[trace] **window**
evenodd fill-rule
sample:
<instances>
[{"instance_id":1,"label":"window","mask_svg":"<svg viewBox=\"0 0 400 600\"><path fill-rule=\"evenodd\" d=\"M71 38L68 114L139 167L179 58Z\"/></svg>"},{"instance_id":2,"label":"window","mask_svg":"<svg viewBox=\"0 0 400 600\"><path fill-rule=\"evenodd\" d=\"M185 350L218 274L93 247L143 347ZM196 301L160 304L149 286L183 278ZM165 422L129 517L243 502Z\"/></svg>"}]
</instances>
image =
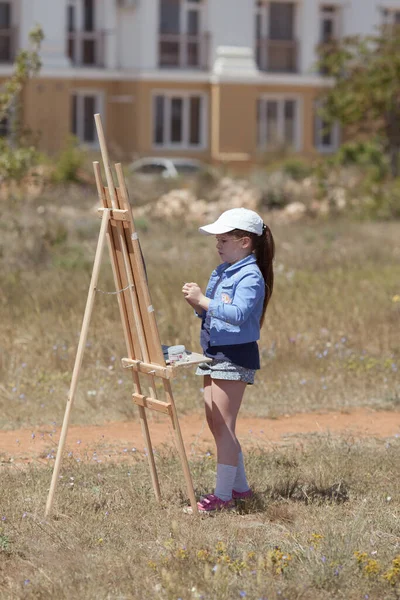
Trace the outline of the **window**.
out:
<instances>
[{"instance_id":1,"label":"window","mask_svg":"<svg viewBox=\"0 0 400 600\"><path fill-rule=\"evenodd\" d=\"M94 0L68 0L67 9L67 35L68 55L74 65L83 66L95 66L100 67L104 66L104 36L102 31L96 28L96 17L95 4Z\"/></svg>"},{"instance_id":2,"label":"window","mask_svg":"<svg viewBox=\"0 0 400 600\"><path fill-rule=\"evenodd\" d=\"M271 72L297 72L298 68L297 62L298 50L298 45L296 39L297 15L297 6L295 2L276 2L258 1L256 5L255 25L256 37L256 55L258 66L261 70Z\"/></svg>"},{"instance_id":3,"label":"window","mask_svg":"<svg viewBox=\"0 0 400 600\"><path fill-rule=\"evenodd\" d=\"M180 0L161 0L160 13L160 33L167 34L176 34L180 33Z\"/></svg>"},{"instance_id":4,"label":"window","mask_svg":"<svg viewBox=\"0 0 400 600\"><path fill-rule=\"evenodd\" d=\"M386 28L390 30L395 26L398 28L400 25L400 10L392 9L383 9L382 11L383 23Z\"/></svg>"},{"instance_id":5,"label":"window","mask_svg":"<svg viewBox=\"0 0 400 600\"><path fill-rule=\"evenodd\" d=\"M320 44L327 43L339 37L339 14L338 7L334 6L322 6L320 10Z\"/></svg>"},{"instance_id":6,"label":"window","mask_svg":"<svg viewBox=\"0 0 400 600\"><path fill-rule=\"evenodd\" d=\"M11 34L12 36L11 23L11 7L9 2L0 2L0 62L10 62L12 59L12 41Z\"/></svg>"},{"instance_id":7,"label":"window","mask_svg":"<svg viewBox=\"0 0 400 600\"><path fill-rule=\"evenodd\" d=\"M294 150L300 150L300 103L298 99L289 97L271 97L262 98L258 102L257 118L258 130L258 147L267 150L274 150L283 147Z\"/></svg>"},{"instance_id":8,"label":"window","mask_svg":"<svg viewBox=\"0 0 400 600\"><path fill-rule=\"evenodd\" d=\"M95 27L94 26L94 0L83 0L83 31L94 31Z\"/></svg>"},{"instance_id":9,"label":"window","mask_svg":"<svg viewBox=\"0 0 400 600\"><path fill-rule=\"evenodd\" d=\"M96 148L98 145L94 118L94 114L102 112L103 96L97 92L84 91L79 90L72 95L71 118L71 132L83 143Z\"/></svg>"},{"instance_id":10,"label":"window","mask_svg":"<svg viewBox=\"0 0 400 600\"><path fill-rule=\"evenodd\" d=\"M205 97L202 95L187 93L182 94L171 92L167 94L158 94L154 97L153 108L153 142L155 146L177 148L205 148L205 112L206 108L205 103Z\"/></svg>"},{"instance_id":11,"label":"window","mask_svg":"<svg viewBox=\"0 0 400 600\"><path fill-rule=\"evenodd\" d=\"M200 0L160 0L159 45L159 61L160 67L203 68L207 60L208 49L206 36L204 32L204 2Z\"/></svg>"},{"instance_id":12,"label":"window","mask_svg":"<svg viewBox=\"0 0 400 600\"><path fill-rule=\"evenodd\" d=\"M294 26L295 4L288 2L270 2L269 27L269 38L273 40L294 40Z\"/></svg>"},{"instance_id":13,"label":"window","mask_svg":"<svg viewBox=\"0 0 400 600\"><path fill-rule=\"evenodd\" d=\"M318 112L320 104L318 102L316 105L314 128L314 140L315 148L320 152L334 152L339 147L339 125L336 123L332 124L323 119Z\"/></svg>"}]
</instances>

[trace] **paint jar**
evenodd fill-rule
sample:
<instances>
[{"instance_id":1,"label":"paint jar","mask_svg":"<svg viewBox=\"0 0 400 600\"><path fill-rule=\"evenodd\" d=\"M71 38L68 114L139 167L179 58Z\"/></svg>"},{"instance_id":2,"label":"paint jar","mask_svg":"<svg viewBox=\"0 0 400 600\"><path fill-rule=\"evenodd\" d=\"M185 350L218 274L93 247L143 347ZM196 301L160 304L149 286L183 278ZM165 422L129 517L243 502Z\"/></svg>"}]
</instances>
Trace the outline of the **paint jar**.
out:
<instances>
[{"instance_id":1,"label":"paint jar","mask_svg":"<svg viewBox=\"0 0 400 600\"><path fill-rule=\"evenodd\" d=\"M186 360L187 356L186 352L185 347L184 345L177 345L173 346L168 347L168 357L171 364L172 364L176 362Z\"/></svg>"}]
</instances>

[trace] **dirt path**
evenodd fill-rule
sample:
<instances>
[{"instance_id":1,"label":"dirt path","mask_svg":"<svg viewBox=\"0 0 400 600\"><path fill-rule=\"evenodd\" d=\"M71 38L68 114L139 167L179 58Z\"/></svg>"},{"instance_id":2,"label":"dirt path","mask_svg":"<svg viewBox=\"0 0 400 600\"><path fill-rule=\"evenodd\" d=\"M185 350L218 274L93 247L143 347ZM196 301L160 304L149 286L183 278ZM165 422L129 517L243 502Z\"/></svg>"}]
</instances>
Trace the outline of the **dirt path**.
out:
<instances>
[{"instance_id":1,"label":"dirt path","mask_svg":"<svg viewBox=\"0 0 400 600\"><path fill-rule=\"evenodd\" d=\"M387 437L400 436L400 411L375 411L371 409L358 409L352 412L299 414L285 416L277 419L257 418L239 418L237 427L238 435L244 447L257 446L267 448L279 444L293 444L306 435L327 433L351 435L356 438L367 437ZM109 423L99 426L71 426L68 433L66 449L75 458L100 462L126 460L132 452L144 452L144 447L139 421ZM10 431L0 431L0 466L30 461L46 463L54 458L61 429L50 426ZM189 456L200 455L208 450L213 451L214 445L203 416L197 414L180 417L181 429ZM159 417L156 420L149 414L149 423L153 446L174 445L174 436L169 420Z\"/></svg>"}]
</instances>

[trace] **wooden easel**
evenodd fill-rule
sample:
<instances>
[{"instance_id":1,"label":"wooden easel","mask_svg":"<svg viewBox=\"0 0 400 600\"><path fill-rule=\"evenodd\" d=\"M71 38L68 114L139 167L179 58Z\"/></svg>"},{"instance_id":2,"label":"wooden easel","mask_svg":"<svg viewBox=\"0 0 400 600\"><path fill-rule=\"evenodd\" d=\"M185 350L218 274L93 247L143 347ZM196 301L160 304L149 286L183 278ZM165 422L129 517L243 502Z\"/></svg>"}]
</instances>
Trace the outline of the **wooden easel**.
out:
<instances>
[{"instance_id":1,"label":"wooden easel","mask_svg":"<svg viewBox=\"0 0 400 600\"><path fill-rule=\"evenodd\" d=\"M181 367L194 365L208 360L198 353L190 353L188 360L170 366L166 364L148 288L141 249L133 218L121 165L115 164L118 186L114 186L100 115L96 114L95 119L107 185L103 186L99 162L93 163L96 182L100 203L101 225L83 321L59 443L45 512L46 517L51 511L65 443L88 331L90 319L93 308L104 245L107 238L128 357L122 359L123 366L131 369L134 389L133 400L138 406L142 430L147 450L152 482L157 501L162 501L146 414L146 409L162 412L170 417L176 440L191 506L194 514L198 513L191 476L180 428L172 391L171 380ZM164 401L157 398L156 379L161 379L165 396ZM143 393L139 374L145 376L148 393Z\"/></svg>"}]
</instances>

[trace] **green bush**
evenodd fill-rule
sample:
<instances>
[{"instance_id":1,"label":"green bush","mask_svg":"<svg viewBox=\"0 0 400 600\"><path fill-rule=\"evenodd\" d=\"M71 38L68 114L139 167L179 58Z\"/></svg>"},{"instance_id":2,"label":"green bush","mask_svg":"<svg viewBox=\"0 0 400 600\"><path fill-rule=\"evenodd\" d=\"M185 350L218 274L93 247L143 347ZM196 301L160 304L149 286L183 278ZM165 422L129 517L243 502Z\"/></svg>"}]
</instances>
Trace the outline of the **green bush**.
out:
<instances>
[{"instance_id":1,"label":"green bush","mask_svg":"<svg viewBox=\"0 0 400 600\"><path fill-rule=\"evenodd\" d=\"M8 140L4 138L0 138L0 177L4 180L14 180L19 181L26 175L30 168L37 164L39 155L34 146L27 146L13 147Z\"/></svg>"},{"instance_id":2,"label":"green bush","mask_svg":"<svg viewBox=\"0 0 400 600\"><path fill-rule=\"evenodd\" d=\"M400 218L400 177L381 187L380 185L373 196L373 203L371 203L370 208L371 217L383 220L391 220Z\"/></svg>"},{"instance_id":3,"label":"green bush","mask_svg":"<svg viewBox=\"0 0 400 600\"><path fill-rule=\"evenodd\" d=\"M68 140L66 148L61 153L58 158L53 175L53 180L57 183L79 182L79 170L83 167L85 159L85 153L79 148L78 141L75 137L71 136Z\"/></svg>"},{"instance_id":4,"label":"green bush","mask_svg":"<svg viewBox=\"0 0 400 600\"><path fill-rule=\"evenodd\" d=\"M371 181L382 181L388 173L388 161L381 144L373 140L369 141L348 142L343 144L332 158L328 159L331 164L338 166L348 166L352 165L368 168Z\"/></svg>"},{"instance_id":5,"label":"green bush","mask_svg":"<svg viewBox=\"0 0 400 600\"><path fill-rule=\"evenodd\" d=\"M283 169L284 173L298 181L304 179L312 174L313 170L312 166L300 159L293 158L285 161L283 165Z\"/></svg>"}]
</instances>

